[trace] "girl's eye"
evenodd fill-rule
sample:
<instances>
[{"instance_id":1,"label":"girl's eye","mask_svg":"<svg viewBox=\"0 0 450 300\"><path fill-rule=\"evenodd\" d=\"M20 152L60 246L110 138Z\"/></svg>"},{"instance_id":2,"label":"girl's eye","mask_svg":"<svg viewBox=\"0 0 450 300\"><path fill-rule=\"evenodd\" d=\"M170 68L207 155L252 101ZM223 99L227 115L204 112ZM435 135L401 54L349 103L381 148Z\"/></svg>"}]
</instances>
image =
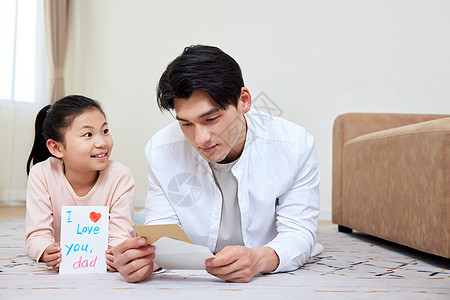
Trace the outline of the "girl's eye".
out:
<instances>
[{"instance_id":1,"label":"girl's eye","mask_svg":"<svg viewBox=\"0 0 450 300\"><path fill-rule=\"evenodd\" d=\"M88 132L89 133L86 133L82 136L85 137L92 137L92 133Z\"/></svg>"},{"instance_id":2,"label":"girl's eye","mask_svg":"<svg viewBox=\"0 0 450 300\"><path fill-rule=\"evenodd\" d=\"M104 129L103 132L103 134L108 134L109 133L109 129Z\"/></svg>"}]
</instances>

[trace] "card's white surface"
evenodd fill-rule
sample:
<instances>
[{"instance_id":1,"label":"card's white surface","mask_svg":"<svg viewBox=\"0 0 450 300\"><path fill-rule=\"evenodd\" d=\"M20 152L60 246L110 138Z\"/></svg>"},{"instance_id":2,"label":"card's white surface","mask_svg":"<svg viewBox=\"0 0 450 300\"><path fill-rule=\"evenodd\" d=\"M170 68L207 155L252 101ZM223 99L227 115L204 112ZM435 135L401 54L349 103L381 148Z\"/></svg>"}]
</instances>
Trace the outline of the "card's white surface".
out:
<instances>
[{"instance_id":1,"label":"card's white surface","mask_svg":"<svg viewBox=\"0 0 450 300\"><path fill-rule=\"evenodd\" d=\"M208 248L204 246L192 244L166 237L162 237L153 244L156 248L154 262L165 269L194 270L205 270L205 261L210 258L215 257Z\"/></svg>"}]
</instances>

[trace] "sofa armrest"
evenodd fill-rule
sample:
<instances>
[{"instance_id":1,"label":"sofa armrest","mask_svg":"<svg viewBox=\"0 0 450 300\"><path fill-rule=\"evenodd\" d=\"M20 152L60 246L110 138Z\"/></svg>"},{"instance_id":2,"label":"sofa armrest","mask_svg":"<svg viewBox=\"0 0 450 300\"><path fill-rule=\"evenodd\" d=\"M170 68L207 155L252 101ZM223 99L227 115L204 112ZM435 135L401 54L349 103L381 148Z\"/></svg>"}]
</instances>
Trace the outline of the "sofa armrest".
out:
<instances>
[{"instance_id":1,"label":"sofa armrest","mask_svg":"<svg viewBox=\"0 0 450 300\"><path fill-rule=\"evenodd\" d=\"M339 115L335 120L333 128L333 154L332 177L332 222L339 225L342 221L343 201L343 188L342 179L343 169L342 165L343 147L346 142L352 139L365 134L378 131L407 125L443 118L450 116L450 115L420 114L399 114L377 113L346 113L348 114Z\"/></svg>"}]
</instances>

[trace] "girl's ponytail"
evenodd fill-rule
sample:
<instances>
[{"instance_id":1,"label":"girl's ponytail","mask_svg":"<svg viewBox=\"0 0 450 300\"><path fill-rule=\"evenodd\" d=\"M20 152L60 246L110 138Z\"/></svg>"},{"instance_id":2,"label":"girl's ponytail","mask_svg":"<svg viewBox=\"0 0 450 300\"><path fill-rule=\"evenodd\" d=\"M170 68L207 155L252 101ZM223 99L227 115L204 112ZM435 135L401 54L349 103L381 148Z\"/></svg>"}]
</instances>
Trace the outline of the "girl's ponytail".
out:
<instances>
[{"instance_id":1,"label":"girl's ponytail","mask_svg":"<svg viewBox=\"0 0 450 300\"><path fill-rule=\"evenodd\" d=\"M44 131L43 127L47 112L51 107L51 105L47 105L38 112L35 122L35 136L33 146L27 162L27 174L29 174L32 165L45 160L52 156L49 151L46 145L46 140L44 136Z\"/></svg>"}]
</instances>

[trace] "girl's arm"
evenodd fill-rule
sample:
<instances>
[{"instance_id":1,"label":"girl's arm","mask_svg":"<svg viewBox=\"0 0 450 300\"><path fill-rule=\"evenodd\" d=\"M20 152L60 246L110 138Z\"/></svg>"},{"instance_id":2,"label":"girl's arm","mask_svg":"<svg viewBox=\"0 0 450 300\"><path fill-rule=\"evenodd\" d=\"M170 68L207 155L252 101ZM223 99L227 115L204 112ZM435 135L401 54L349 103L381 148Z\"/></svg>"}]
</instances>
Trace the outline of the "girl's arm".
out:
<instances>
[{"instance_id":1,"label":"girl's arm","mask_svg":"<svg viewBox=\"0 0 450 300\"><path fill-rule=\"evenodd\" d=\"M28 254L38 262L47 247L55 242L54 236L52 207L45 178L41 169L37 166L32 168L28 178L26 202L26 243Z\"/></svg>"}]
</instances>

